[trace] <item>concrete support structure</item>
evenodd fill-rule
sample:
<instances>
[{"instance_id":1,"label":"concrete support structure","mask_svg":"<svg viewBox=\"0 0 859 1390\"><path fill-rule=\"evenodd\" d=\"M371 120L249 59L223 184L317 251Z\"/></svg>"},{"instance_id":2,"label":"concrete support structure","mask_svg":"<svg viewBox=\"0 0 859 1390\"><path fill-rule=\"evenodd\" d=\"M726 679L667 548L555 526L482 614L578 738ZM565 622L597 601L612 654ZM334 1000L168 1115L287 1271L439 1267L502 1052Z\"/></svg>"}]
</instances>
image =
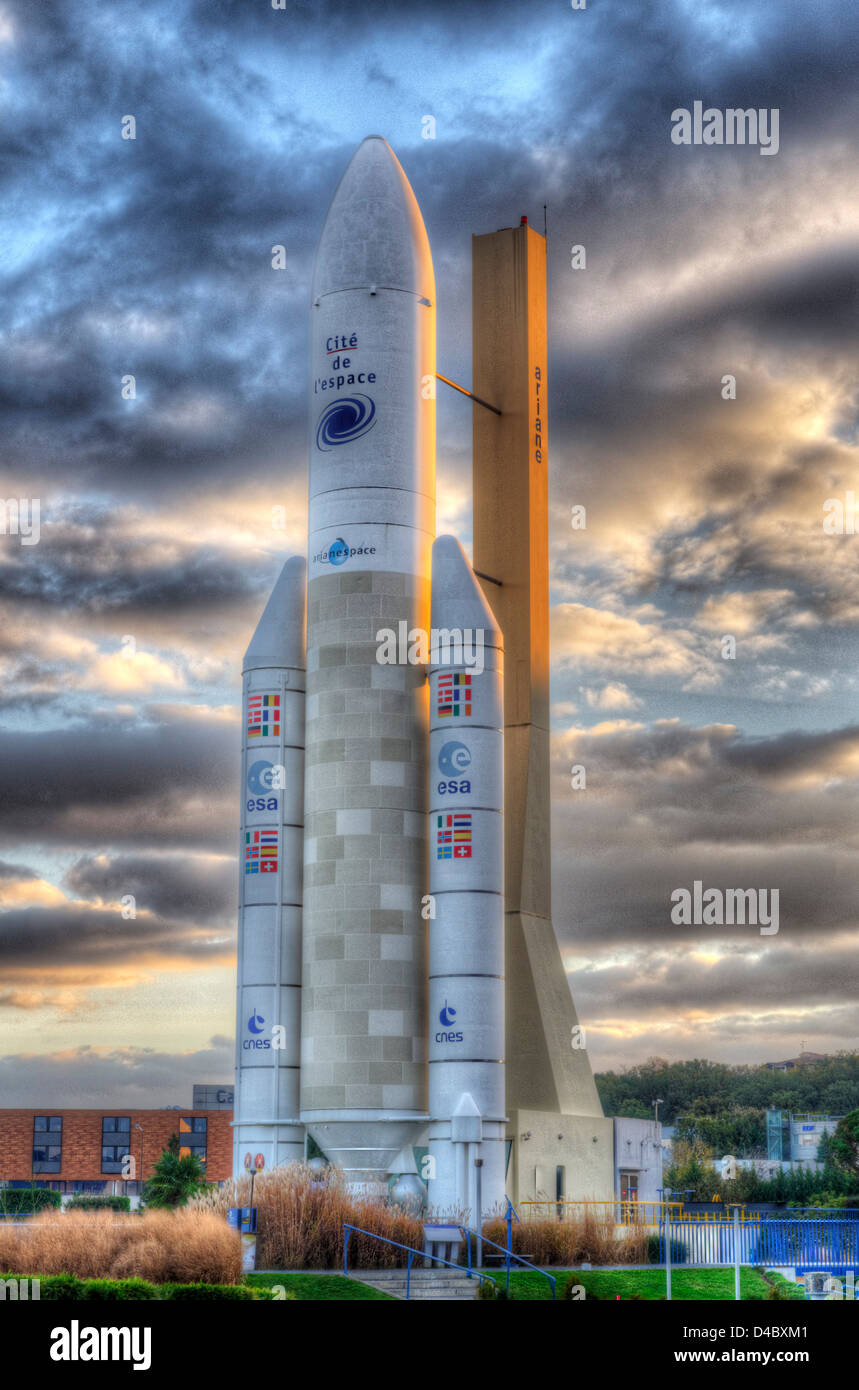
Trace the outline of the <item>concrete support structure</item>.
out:
<instances>
[{"instance_id":1,"label":"concrete support structure","mask_svg":"<svg viewBox=\"0 0 859 1390\"><path fill-rule=\"evenodd\" d=\"M420 898L426 890L426 771L428 702L424 667L406 662L380 664L378 632L428 628L431 548L435 530L435 404L433 391L435 367L435 285L427 236L413 192L391 148L378 136L363 141L338 186L325 223L314 269L311 340L306 805L301 1115L328 1159L341 1165L357 1190L385 1191L393 1159L426 1125L426 949Z\"/></svg>"},{"instance_id":2,"label":"concrete support structure","mask_svg":"<svg viewBox=\"0 0 859 1390\"><path fill-rule=\"evenodd\" d=\"M483 582L484 592L505 638L505 883L507 1010L507 1110L513 1144L508 1174L508 1193L515 1201L540 1194L534 1190L551 1171L551 1196L559 1169L565 1169L569 1195L603 1197L613 1190L612 1123L603 1117L586 1050L577 1046L577 1018L552 923L550 877L549 643L546 286L546 250L544 238L525 225L473 238L473 392L502 410L500 415L474 407L474 569L501 583Z\"/></svg>"},{"instance_id":3,"label":"concrete support structure","mask_svg":"<svg viewBox=\"0 0 859 1390\"><path fill-rule=\"evenodd\" d=\"M236 1077L234 1132L234 1173L261 1161L266 1169L304 1157L304 1129L299 1120L302 862L304 771L306 562L295 556L285 563L246 653L243 670L242 801L240 842Z\"/></svg>"}]
</instances>

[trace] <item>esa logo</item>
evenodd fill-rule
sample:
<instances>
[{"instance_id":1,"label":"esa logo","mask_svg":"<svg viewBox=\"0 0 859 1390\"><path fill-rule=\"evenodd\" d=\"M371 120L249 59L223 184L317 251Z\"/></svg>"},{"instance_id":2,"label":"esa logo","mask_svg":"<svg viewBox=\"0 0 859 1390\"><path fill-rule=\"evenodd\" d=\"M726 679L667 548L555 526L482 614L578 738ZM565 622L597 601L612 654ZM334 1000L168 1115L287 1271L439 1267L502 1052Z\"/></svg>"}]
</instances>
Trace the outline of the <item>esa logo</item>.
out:
<instances>
[{"instance_id":1,"label":"esa logo","mask_svg":"<svg viewBox=\"0 0 859 1390\"><path fill-rule=\"evenodd\" d=\"M269 1050L271 1045L269 1040L258 1037L264 1030L265 1019L254 1010L247 1023L248 1030L254 1037L243 1041L243 1050Z\"/></svg>"},{"instance_id":2,"label":"esa logo","mask_svg":"<svg viewBox=\"0 0 859 1390\"><path fill-rule=\"evenodd\" d=\"M455 775L469 769L472 760L470 750L461 742L455 740L444 743L438 757L439 770L447 780L438 781L437 794L467 794L471 792L471 780L464 778L460 779Z\"/></svg>"},{"instance_id":3,"label":"esa logo","mask_svg":"<svg viewBox=\"0 0 859 1390\"><path fill-rule=\"evenodd\" d=\"M446 1002L439 1015L439 1020L445 1029L449 1029L454 1022L457 1010ZM457 1031L436 1032L435 1042L463 1042L463 1033Z\"/></svg>"},{"instance_id":4,"label":"esa logo","mask_svg":"<svg viewBox=\"0 0 859 1390\"><path fill-rule=\"evenodd\" d=\"M266 760L259 760L252 764L247 773L247 787L249 795L246 804L247 812L279 811L279 798L272 794L272 788L282 784L278 776L280 769L276 769L274 764Z\"/></svg>"}]
</instances>

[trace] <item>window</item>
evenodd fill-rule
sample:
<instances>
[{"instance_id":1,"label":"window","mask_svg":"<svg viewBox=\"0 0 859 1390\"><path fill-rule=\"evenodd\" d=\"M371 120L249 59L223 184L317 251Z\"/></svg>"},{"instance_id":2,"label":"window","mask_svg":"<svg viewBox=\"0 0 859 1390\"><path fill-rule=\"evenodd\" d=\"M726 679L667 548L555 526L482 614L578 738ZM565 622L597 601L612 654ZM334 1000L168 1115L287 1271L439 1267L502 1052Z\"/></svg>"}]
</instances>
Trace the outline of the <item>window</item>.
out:
<instances>
[{"instance_id":1,"label":"window","mask_svg":"<svg viewBox=\"0 0 859 1390\"><path fill-rule=\"evenodd\" d=\"M638 1201L638 1186L639 1176L638 1172L620 1172L620 1193L621 1201Z\"/></svg>"},{"instance_id":2,"label":"window","mask_svg":"<svg viewBox=\"0 0 859 1390\"><path fill-rule=\"evenodd\" d=\"M102 1159L101 1168L102 1172L122 1173L124 1166L123 1161L130 1153L130 1148L126 1145L102 1146Z\"/></svg>"},{"instance_id":3,"label":"window","mask_svg":"<svg viewBox=\"0 0 859 1390\"><path fill-rule=\"evenodd\" d=\"M43 1164L56 1163L58 1169L61 1158L61 1146L53 1145L40 1145L34 1144L33 1151L34 1164ZM36 1171L52 1171L49 1169L42 1169L41 1167Z\"/></svg>"},{"instance_id":4,"label":"window","mask_svg":"<svg viewBox=\"0 0 859 1390\"><path fill-rule=\"evenodd\" d=\"M102 1151L101 1172L123 1174L123 1160L130 1152L130 1117L104 1116L102 1120Z\"/></svg>"},{"instance_id":5,"label":"window","mask_svg":"<svg viewBox=\"0 0 859 1390\"><path fill-rule=\"evenodd\" d=\"M58 1173L62 1165L62 1116L34 1116L32 1156L32 1173Z\"/></svg>"},{"instance_id":6,"label":"window","mask_svg":"<svg viewBox=\"0 0 859 1390\"><path fill-rule=\"evenodd\" d=\"M207 1140L207 1117L186 1117L180 1117L179 1132L181 1137L180 1142L183 1147L205 1148Z\"/></svg>"},{"instance_id":7,"label":"window","mask_svg":"<svg viewBox=\"0 0 859 1390\"><path fill-rule=\"evenodd\" d=\"M207 1131L207 1117L181 1116L179 1124L180 1146L180 1156L186 1157L192 1155L196 1156L201 1162L206 1163Z\"/></svg>"}]
</instances>

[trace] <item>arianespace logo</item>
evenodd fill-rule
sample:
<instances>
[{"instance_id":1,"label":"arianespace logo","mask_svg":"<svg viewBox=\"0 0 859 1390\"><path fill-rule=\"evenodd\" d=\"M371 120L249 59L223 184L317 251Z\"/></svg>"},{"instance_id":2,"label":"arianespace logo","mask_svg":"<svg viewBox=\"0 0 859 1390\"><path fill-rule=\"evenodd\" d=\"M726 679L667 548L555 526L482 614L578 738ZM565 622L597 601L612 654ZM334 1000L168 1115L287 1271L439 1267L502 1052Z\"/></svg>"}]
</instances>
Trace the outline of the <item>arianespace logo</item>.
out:
<instances>
[{"instance_id":1,"label":"arianespace logo","mask_svg":"<svg viewBox=\"0 0 859 1390\"><path fill-rule=\"evenodd\" d=\"M376 407L372 399L362 394L351 397L343 397L330 402L323 410L318 420L316 432L316 443L318 450L327 451L336 446L351 443L366 434L375 424Z\"/></svg>"},{"instance_id":2,"label":"arianespace logo","mask_svg":"<svg viewBox=\"0 0 859 1390\"><path fill-rule=\"evenodd\" d=\"M313 556L313 562L320 564L329 564L336 567L343 565L346 561L357 556L376 555L376 546L350 546L344 538L338 537L324 549Z\"/></svg>"},{"instance_id":3,"label":"arianespace logo","mask_svg":"<svg viewBox=\"0 0 859 1390\"><path fill-rule=\"evenodd\" d=\"M464 743L452 739L443 745L438 756L438 767L444 779L437 783L437 794L469 794L471 790L471 781L466 778L460 778L457 774L463 773L470 767L472 759L470 751Z\"/></svg>"}]
</instances>

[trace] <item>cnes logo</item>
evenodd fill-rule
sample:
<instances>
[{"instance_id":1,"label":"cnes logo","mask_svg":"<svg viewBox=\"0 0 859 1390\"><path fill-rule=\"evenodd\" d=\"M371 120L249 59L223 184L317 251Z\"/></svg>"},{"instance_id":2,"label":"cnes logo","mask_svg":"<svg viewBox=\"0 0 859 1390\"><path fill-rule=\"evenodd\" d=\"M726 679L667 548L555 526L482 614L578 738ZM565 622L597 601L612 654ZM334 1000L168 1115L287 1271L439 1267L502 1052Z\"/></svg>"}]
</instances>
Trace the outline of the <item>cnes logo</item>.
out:
<instances>
[{"instance_id":1,"label":"cnes logo","mask_svg":"<svg viewBox=\"0 0 859 1390\"><path fill-rule=\"evenodd\" d=\"M55 1327L51 1333L50 1358L55 1361L132 1361L134 1371L151 1369L151 1328L105 1327L80 1326L78 1319L73 1319L69 1327Z\"/></svg>"}]
</instances>

